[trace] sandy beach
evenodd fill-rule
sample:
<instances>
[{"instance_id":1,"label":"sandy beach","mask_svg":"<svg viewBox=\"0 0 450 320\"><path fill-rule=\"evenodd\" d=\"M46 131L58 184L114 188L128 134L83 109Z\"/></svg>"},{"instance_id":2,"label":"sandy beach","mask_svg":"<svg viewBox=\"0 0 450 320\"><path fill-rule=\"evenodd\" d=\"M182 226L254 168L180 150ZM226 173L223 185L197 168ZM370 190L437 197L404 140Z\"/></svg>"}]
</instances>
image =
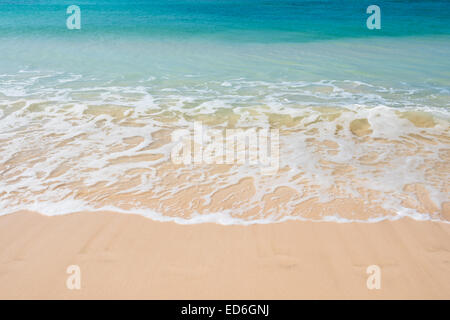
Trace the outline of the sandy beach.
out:
<instances>
[{"instance_id":1,"label":"sandy beach","mask_svg":"<svg viewBox=\"0 0 450 320\"><path fill-rule=\"evenodd\" d=\"M262 225L238 226L225 226L214 224L181 225L170 222L156 222L141 216L108 212L83 212L67 215L47 217L33 212L20 212L0 217L0 299L7 299L195 299L367 299L450 299L450 225L445 223L417 221L407 218L376 223L347 223L294 221ZM369 290L366 285L367 278L366 269L369 265L378 265L381 270L381 289ZM66 268L71 265L79 265L81 272L81 290L68 290Z\"/></svg>"},{"instance_id":2,"label":"sandy beach","mask_svg":"<svg viewBox=\"0 0 450 320\"><path fill-rule=\"evenodd\" d=\"M64 1L2 1L0 10L0 299L450 299L450 54L450 8L448 0L380 1L373 5L363 1L247 0L178 0L164 1L100 0L69 4Z\"/></svg>"}]
</instances>

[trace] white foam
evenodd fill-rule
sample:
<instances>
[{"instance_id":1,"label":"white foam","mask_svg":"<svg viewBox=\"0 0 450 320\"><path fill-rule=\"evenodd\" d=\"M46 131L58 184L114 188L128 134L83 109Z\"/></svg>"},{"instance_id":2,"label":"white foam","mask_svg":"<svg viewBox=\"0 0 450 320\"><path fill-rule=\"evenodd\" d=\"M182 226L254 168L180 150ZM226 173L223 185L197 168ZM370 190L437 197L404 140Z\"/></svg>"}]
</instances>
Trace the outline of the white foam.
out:
<instances>
[{"instance_id":1,"label":"white foam","mask_svg":"<svg viewBox=\"0 0 450 320\"><path fill-rule=\"evenodd\" d=\"M438 161L439 150L448 147L442 143L431 144L409 139L420 151L415 154L392 157L390 145L373 139L364 143L354 137L349 124L356 119L367 119L372 129L371 138L403 141L410 134L419 134L429 137L448 133L448 110L425 102L427 97L411 98L418 90L404 90L379 87L367 83L346 81L318 81L268 82L239 79L208 83L187 88L149 87L143 85L126 87L93 85L79 75L52 74L21 78L13 75L0 85L0 105L7 106L0 109L0 140L9 142L0 146L0 212L4 214L22 210L31 210L50 215L86 211L106 210L141 214L155 220L182 223L200 223L239 224L270 223L289 220L308 220L289 212L300 202L317 197L323 202L331 200L328 190L337 184L333 169L320 164L320 160L353 167L353 172L343 176L349 181L339 182L340 191L347 196L362 197L357 188L362 187L381 192L383 208L397 212L396 217L371 217L362 221L371 222L408 216L417 220L436 220L437 218L402 206L401 199L408 195L403 189L406 184L422 183L426 185L432 201L439 205L448 200L443 187L447 180L433 174L426 176L421 166L427 161ZM268 178L261 177L259 167L246 165L233 167L227 175L194 175L198 168L194 166L177 169L176 176L191 175L191 180L166 189L155 171L155 166L169 159L172 143L150 150L145 150L153 141L152 134L163 128L189 128L192 124L187 116L212 115L223 109L231 109L240 117L236 126L266 128L270 127L270 114L288 115L302 119L293 127L287 129L293 133L280 136L281 147L280 168L291 167L288 172ZM255 194L249 204L242 204L242 212L261 202L262 198L282 185L296 190L299 196L284 206L283 212L275 212L263 217L242 218L240 210L197 214L186 217L173 217L131 202L102 205L82 193L76 183L88 188L104 182L112 194L142 194L152 191L164 200L195 185L214 185L217 190L237 183L244 177L254 178ZM409 120L399 117L398 111L415 110L432 113L437 117L437 125L432 128L417 128ZM164 155L160 160L111 163L123 157L148 156L156 154ZM119 119L112 113L88 113L104 105L124 108L123 117ZM380 167L362 163L358 160L370 152L377 152L377 162L388 164ZM317 106L338 108L340 114L336 119L328 121ZM336 155L320 151L318 145L326 141L332 141L338 146ZM315 220L341 222L361 221L335 215L329 215ZM170 111L178 120L169 124L159 121L157 116ZM140 137L142 141L133 146L126 145L126 138ZM124 182L137 178L141 182L125 190ZM66 86L81 79L88 82L84 87ZM300 173L309 185L298 184L294 177ZM141 168L147 173L131 174L129 170ZM211 203L211 194L201 196L205 203ZM311 185L317 185L315 192L308 189ZM223 129L227 124L219 124L216 128ZM15 160L25 152L20 163ZM146 80L157 85L151 77ZM316 135L307 133L316 129ZM60 175L51 175L60 169ZM342 128L337 135L338 125ZM316 143L309 142L312 137Z\"/></svg>"}]
</instances>

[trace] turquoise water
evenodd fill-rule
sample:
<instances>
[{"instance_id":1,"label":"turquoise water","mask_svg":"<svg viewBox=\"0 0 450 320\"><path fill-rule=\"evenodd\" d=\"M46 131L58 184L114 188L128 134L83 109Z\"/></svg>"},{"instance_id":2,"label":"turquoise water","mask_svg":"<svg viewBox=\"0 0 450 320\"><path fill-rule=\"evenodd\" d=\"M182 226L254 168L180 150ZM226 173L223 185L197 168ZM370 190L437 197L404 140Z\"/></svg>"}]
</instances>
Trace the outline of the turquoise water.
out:
<instances>
[{"instance_id":1,"label":"turquoise water","mask_svg":"<svg viewBox=\"0 0 450 320\"><path fill-rule=\"evenodd\" d=\"M93 36L112 34L119 36L131 36L191 38L202 37L247 42L297 42L348 38L373 37L374 33L365 28L366 9L369 5L376 4L382 9L382 29L374 34L379 36L444 35L449 33L450 10L448 0L427 1L383 0L378 1L354 0L335 1L331 0L201 0L146 0L56 1L31 1L1 1L0 6L2 14L0 29L3 35L25 35L48 36L52 35L67 36L67 32L63 29L65 20L65 10L70 5L76 4L81 7L83 20L83 34Z\"/></svg>"},{"instance_id":2,"label":"turquoise water","mask_svg":"<svg viewBox=\"0 0 450 320\"><path fill-rule=\"evenodd\" d=\"M366 8L373 2L356 0L332 1L279 0L275 1L251 0L187 0L145 1L105 0L100 1L80 1L76 3L81 9L81 30L68 30L65 25L67 15L65 10L73 1L0 1L0 70L11 72L22 70L57 71L104 77L108 80L122 78L132 81L150 77L179 77L194 75L216 80L243 77L254 80L350 80L383 82L394 80L396 85L407 79L417 85L423 82L447 86L449 77L450 1L376 1L381 10L381 30L367 30L366 25Z\"/></svg>"},{"instance_id":3,"label":"turquoise water","mask_svg":"<svg viewBox=\"0 0 450 320\"><path fill-rule=\"evenodd\" d=\"M223 222L225 211L215 208L197 212L162 204L157 208L145 203L147 199L170 197L190 186L213 186L210 194L191 193L195 203L209 203L215 191L250 177L254 180L255 196L231 211L234 218L262 204L265 196L281 186L298 193L276 212L276 219L306 217L292 208L309 199L328 200L341 197L362 200L368 209L380 204L389 214L375 210L356 217L351 212L321 213L313 219L363 221L405 216L421 219L440 219L449 191L450 41L450 1L375 1L236 0L78 1L0 1L0 214L25 209L50 214L103 209L139 213L156 218L185 214L184 219L195 213L213 215L208 221ZM210 126L269 127L285 130L280 139L280 167L283 173L270 178L261 177L259 168L238 166L222 177L204 175L191 167L180 169L180 176L191 177L186 184L169 185L153 169L170 159L170 143L161 146L153 134L161 130L190 127L195 119L204 119ZM67 30L66 25L66 8L73 3L81 7L81 30ZM366 9L371 3L381 7L381 30L368 30ZM409 185L423 184L432 205L424 206ZM262 212L256 219L272 218L273 212ZM160 160L139 160L159 154Z\"/></svg>"}]
</instances>

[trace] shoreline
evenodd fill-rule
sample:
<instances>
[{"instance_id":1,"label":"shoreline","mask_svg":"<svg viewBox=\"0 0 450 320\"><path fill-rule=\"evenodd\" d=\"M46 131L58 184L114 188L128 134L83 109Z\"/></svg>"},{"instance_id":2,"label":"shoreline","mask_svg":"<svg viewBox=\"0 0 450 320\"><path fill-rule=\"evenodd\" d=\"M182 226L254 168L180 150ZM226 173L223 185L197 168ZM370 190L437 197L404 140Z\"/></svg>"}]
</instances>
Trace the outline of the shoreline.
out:
<instances>
[{"instance_id":1,"label":"shoreline","mask_svg":"<svg viewBox=\"0 0 450 320\"><path fill-rule=\"evenodd\" d=\"M48 216L26 211L0 216L0 299L450 299L450 225L446 223L413 220L409 218L371 223L347 223L290 221L271 224L239 225L226 226L210 223L182 225L171 222L159 222L137 215L109 212L81 212L68 215ZM66 268L71 265L79 265L81 273L81 290L68 290ZM368 275L365 270L371 265L378 265L381 270L381 289L369 290L366 286Z\"/></svg>"}]
</instances>

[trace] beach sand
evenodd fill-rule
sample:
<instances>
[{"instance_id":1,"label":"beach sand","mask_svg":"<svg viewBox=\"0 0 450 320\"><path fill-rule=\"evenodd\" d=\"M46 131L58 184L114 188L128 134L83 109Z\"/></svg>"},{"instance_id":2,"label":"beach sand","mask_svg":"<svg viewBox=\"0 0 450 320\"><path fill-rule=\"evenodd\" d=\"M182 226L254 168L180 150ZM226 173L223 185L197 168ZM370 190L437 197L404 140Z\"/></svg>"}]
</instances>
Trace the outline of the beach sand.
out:
<instances>
[{"instance_id":1,"label":"beach sand","mask_svg":"<svg viewBox=\"0 0 450 320\"><path fill-rule=\"evenodd\" d=\"M402 298L415 299L450 299L450 224L437 222L417 221L407 218L399 220L374 223L348 223L291 221L271 224L225 226L216 224L181 225L170 222L156 222L142 216L109 212L85 212L49 217L30 212L19 212L0 217L0 299L60 299L106 298L143 299L358 299L393 299ZM81 270L81 290L68 290L66 268L71 265L78 265ZM369 265L378 265L381 269L381 289L369 290L365 284L369 275L365 272Z\"/></svg>"}]
</instances>

